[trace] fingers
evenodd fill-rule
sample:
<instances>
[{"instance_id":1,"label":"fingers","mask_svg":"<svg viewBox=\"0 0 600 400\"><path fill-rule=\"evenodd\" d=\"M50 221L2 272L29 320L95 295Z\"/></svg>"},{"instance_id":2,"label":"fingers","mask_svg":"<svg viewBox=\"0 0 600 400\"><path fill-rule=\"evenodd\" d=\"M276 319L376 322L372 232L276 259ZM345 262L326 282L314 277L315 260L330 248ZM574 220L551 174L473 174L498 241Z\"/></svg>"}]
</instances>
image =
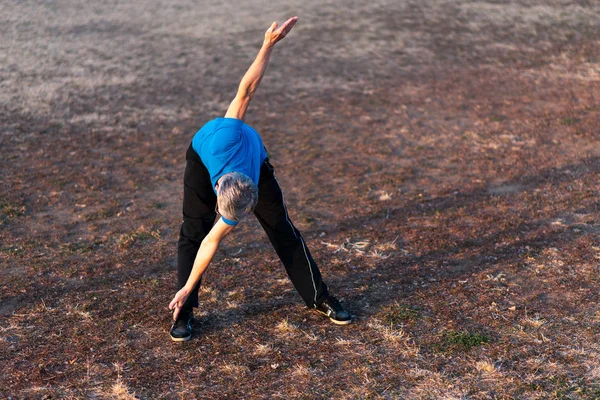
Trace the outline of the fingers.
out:
<instances>
[{"instance_id":1,"label":"fingers","mask_svg":"<svg viewBox=\"0 0 600 400\"><path fill-rule=\"evenodd\" d=\"M276 21L275 20L267 30L267 33L271 33L276 29L278 25Z\"/></svg>"},{"instance_id":2,"label":"fingers","mask_svg":"<svg viewBox=\"0 0 600 400\"><path fill-rule=\"evenodd\" d=\"M176 307L181 307L182 305L180 304L182 299L181 298L179 291L174 297L169 304L169 310L173 310Z\"/></svg>"},{"instance_id":3,"label":"fingers","mask_svg":"<svg viewBox=\"0 0 600 400\"><path fill-rule=\"evenodd\" d=\"M170 303L169 306L169 310L173 310L173 319L176 320L179 314L182 307L182 305L179 296L176 295Z\"/></svg>"},{"instance_id":4,"label":"fingers","mask_svg":"<svg viewBox=\"0 0 600 400\"><path fill-rule=\"evenodd\" d=\"M295 25L298 20L298 18L299 17L296 16L292 17L285 23L290 25L290 29Z\"/></svg>"},{"instance_id":5,"label":"fingers","mask_svg":"<svg viewBox=\"0 0 600 400\"><path fill-rule=\"evenodd\" d=\"M174 296L174 297L169 304L169 310L173 310L177 308L181 308L183 304L182 297L179 292Z\"/></svg>"},{"instance_id":6,"label":"fingers","mask_svg":"<svg viewBox=\"0 0 600 400\"><path fill-rule=\"evenodd\" d=\"M285 23L283 23L279 29L279 33L280 32L284 35L288 33L293 27L296 23L298 19L297 15L296 17L289 18Z\"/></svg>"},{"instance_id":7,"label":"fingers","mask_svg":"<svg viewBox=\"0 0 600 400\"><path fill-rule=\"evenodd\" d=\"M176 294L169 304L169 310L174 310L173 315L173 319L176 320L187 298L189 293L184 288L179 291Z\"/></svg>"}]
</instances>

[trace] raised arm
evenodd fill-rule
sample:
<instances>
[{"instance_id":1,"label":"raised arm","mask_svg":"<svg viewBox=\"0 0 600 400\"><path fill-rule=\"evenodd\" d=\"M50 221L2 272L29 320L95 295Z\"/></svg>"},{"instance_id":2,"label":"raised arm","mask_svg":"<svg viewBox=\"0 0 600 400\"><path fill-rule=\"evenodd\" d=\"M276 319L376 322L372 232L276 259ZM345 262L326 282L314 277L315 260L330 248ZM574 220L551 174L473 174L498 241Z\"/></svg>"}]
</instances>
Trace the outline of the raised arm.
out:
<instances>
[{"instance_id":1,"label":"raised arm","mask_svg":"<svg viewBox=\"0 0 600 400\"><path fill-rule=\"evenodd\" d=\"M259 85L265 72L274 45L279 41L285 37L296 23L298 18L293 17L289 19L278 28L277 22L274 22L265 33L265 38L263 44L254 61L242 79L238 88L237 94L226 112L225 117L234 118L244 120L247 108Z\"/></svg>"}]
</instances>

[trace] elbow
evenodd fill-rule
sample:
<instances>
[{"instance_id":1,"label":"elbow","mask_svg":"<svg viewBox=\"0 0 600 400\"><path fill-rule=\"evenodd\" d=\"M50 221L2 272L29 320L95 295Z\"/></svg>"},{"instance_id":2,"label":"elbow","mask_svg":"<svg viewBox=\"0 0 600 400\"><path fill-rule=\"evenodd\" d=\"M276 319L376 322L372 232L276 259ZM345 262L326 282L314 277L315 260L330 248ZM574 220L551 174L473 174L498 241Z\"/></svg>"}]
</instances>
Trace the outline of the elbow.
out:
<instances>
[{"instance_id":1,"label":"elbow","mask_svg":"<svg viewBox=\"0 0 600 400\"><path fill-rule=\"evenodd\" d=\"M200 247L201 249L205 249L209 247L219 246L218 245L218 241L216 241L212 238L208 237L210 236L208 234L202 241Z\"/></svg>"},{"instance_id":2,"label":"elbow","mask_svg":"<svg viewBox=\"0 0 600 400\"><path fill-rule=\"evenodd\" d=\"M216 239L216 238L209 234L202 241L200 247L201 250L205 251L207 250L214 251L218 248L220 241Z\"/></svg>"},{"instance_id":3,"label":"elbow","mask_svg":"<svg viewBox=\"0 0 600 400\"><path fill-rule=\"evenodd\" d=\"M237 97L241 100L247 100L247 101L251 100L254 95L256 91L257 87L256 85L249 84L247 85L241 85L238 90L237 95Z\"/></svg>"},{"instance_id":4,"label":"elbow","mask_svg":"<svg viewBox=\"0 0 600 400\"><path fill-rule=\"evenodd\" d=\"M247 90L246 91L240 92L238 92L237 97L238 101L242 103L249 103L252 98L254 94L254 92Z\"/></svg>"}]
</instances>

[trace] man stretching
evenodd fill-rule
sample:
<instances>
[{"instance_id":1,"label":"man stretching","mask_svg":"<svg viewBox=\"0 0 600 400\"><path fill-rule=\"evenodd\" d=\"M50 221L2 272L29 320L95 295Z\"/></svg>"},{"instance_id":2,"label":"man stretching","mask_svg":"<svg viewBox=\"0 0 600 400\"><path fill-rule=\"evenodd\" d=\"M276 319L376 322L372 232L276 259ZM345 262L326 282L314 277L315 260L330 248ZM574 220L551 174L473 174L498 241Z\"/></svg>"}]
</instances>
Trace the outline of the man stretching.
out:
<instances>
[{"instance_id":1,"label":"man stretching","mask_svg":"<svg viewBox=\"0 0 600 400\"><path fill-rule=\"evenodd\" d=\"M264 74L274 45L288 34L297 21L297 16L287 20L280 28L275 21L266 32L264 42L256 58L242 79L235 97L223 118L217 118L205 124L194 136L186 154L187 163L184 178L183 222L181 226L178 244L178 282L180 289L169 304L174 321L170 334L173 341L187 341L192 337L193 307L198 307L198 291L202 276L215 254L220 243L248 213L253 212L264 229L282 262L292 282L308 307L314 308L330 318L332 322L342 325L349 324L353 319L334 296L329 295L327 287L322 280L320 272L301 235L289 218L281 189L274 175L274 168L269 162L261 137L253 128L243 122L247 108L259 85ZM222 216L215 223L217 212Z\"/></svg>"}]
</instances>

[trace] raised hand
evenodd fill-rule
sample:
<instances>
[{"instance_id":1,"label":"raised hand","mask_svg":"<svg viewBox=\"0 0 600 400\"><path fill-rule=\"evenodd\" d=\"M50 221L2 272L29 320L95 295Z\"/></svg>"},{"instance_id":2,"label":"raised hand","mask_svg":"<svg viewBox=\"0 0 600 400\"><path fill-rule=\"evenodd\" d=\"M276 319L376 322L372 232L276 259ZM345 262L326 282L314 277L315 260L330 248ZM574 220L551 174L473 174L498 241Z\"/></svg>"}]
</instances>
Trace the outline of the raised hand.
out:
<instances>
[{"instance_id":1,"label":"raised hand","mask_svg":"<svg viewBox=\"0 0 600 400\"><path fill-rule=\"evenodd\" d=\"M284 22L279 28L277 22L273 22L273 24L269 27L265 33L264 45L272 46L279 41L285 37L291 30L296 23L299 17L293 17Z\"/></svg>"}]
</instances>

